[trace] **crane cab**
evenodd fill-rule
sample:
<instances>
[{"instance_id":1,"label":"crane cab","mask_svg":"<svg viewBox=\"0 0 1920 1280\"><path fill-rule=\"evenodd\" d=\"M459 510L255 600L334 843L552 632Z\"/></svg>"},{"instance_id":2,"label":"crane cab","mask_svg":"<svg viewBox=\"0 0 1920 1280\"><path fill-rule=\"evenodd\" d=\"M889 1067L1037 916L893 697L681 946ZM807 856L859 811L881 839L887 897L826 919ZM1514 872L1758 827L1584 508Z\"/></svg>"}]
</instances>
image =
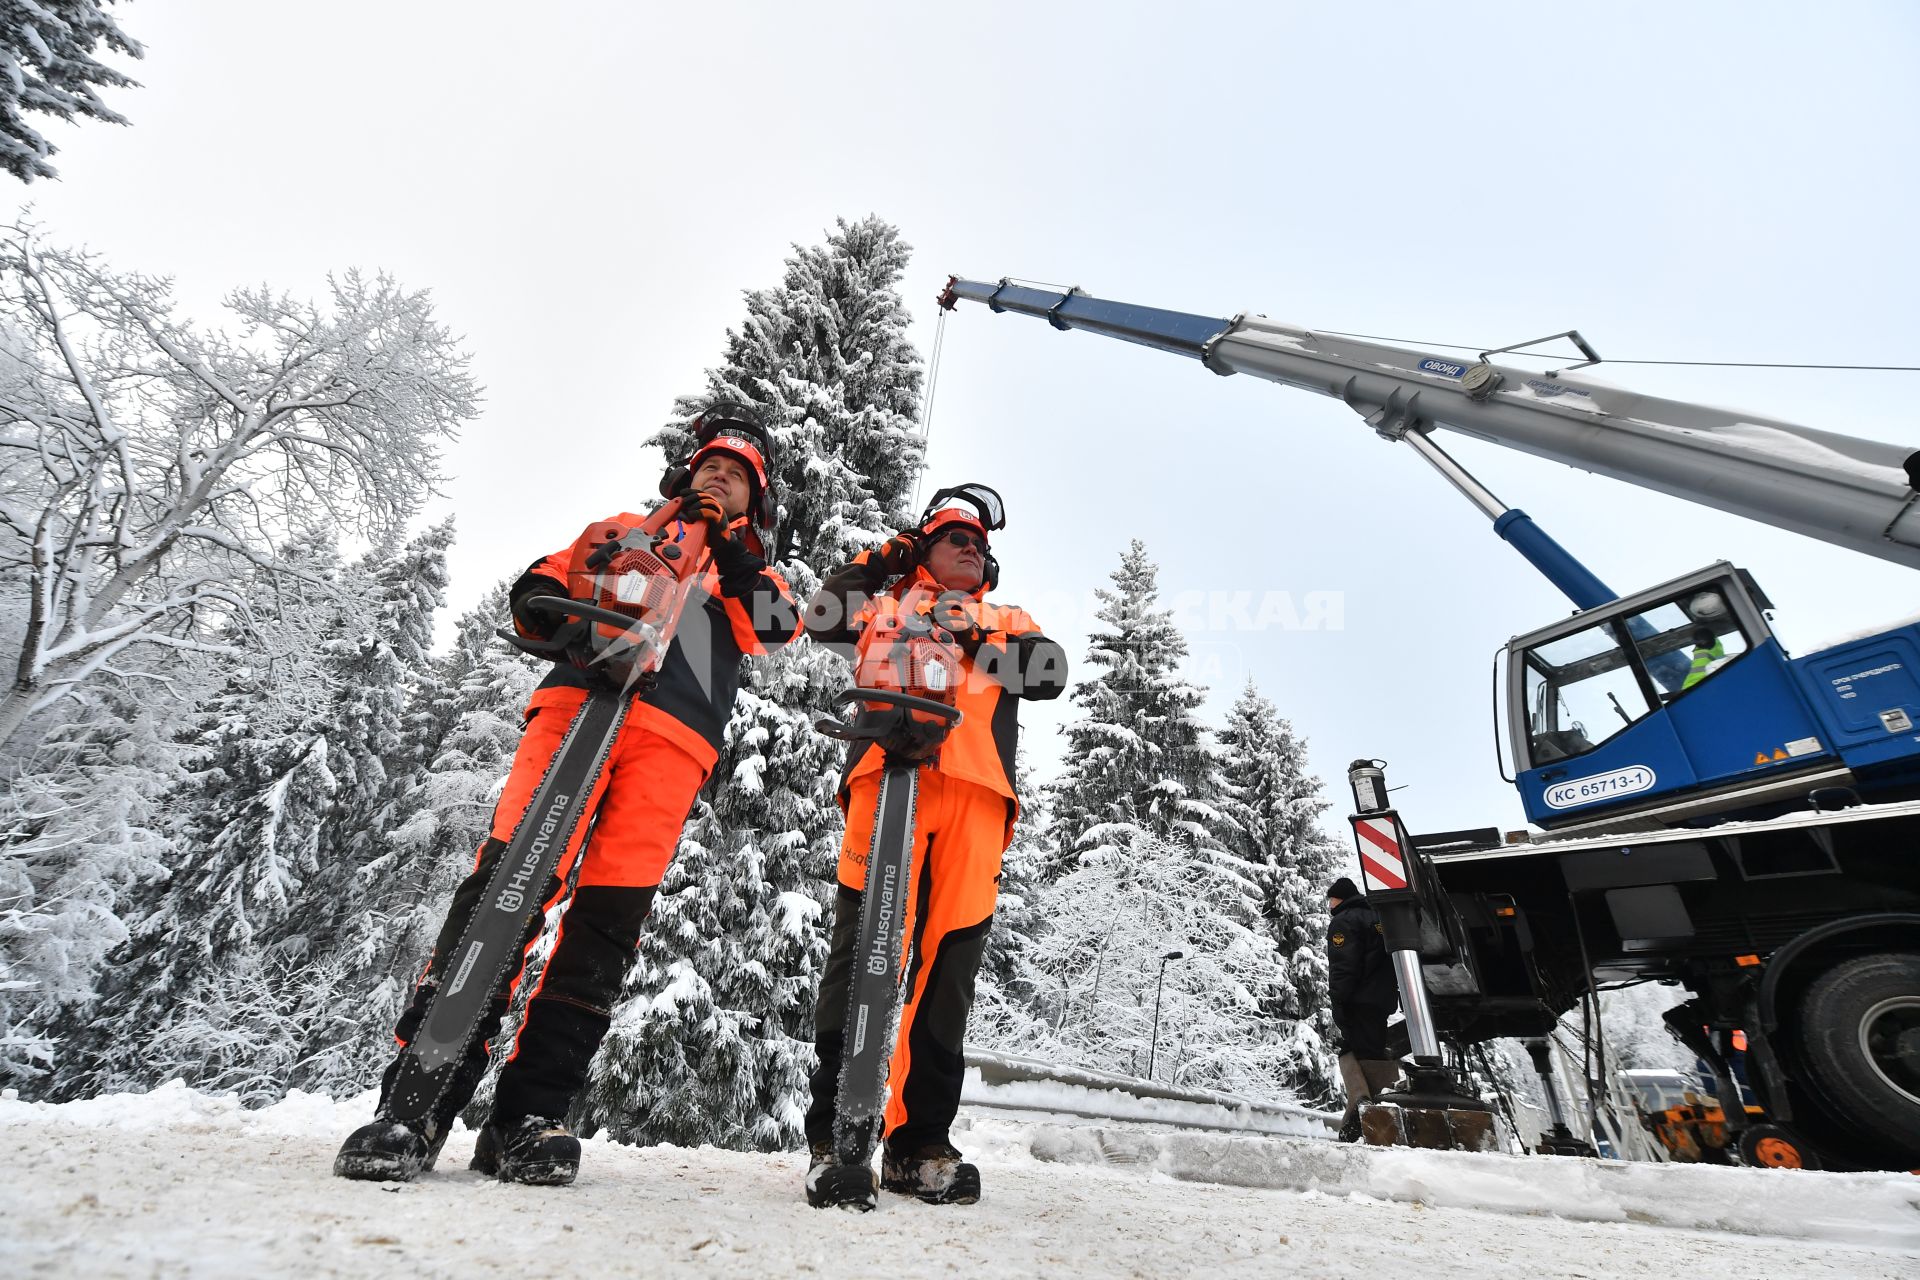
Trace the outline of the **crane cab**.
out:
<instances>
[{"instance_id":1,"label":"crane cab","mask_svg":"<svg viewBox=\"0 0 1920 1280\"><path fill-rule=\"evenodd\" d=\"M1507 729L1518 785L1528 820L1546 829L1651 829L1737 815L1758 817L1806 806L1809 793L1847 785L1851 778L1767 619L1770 603L1745 571L1722 561L1651 589L1600 605L1511 641L1506 650Z\"/></svg>"}]
</instances>

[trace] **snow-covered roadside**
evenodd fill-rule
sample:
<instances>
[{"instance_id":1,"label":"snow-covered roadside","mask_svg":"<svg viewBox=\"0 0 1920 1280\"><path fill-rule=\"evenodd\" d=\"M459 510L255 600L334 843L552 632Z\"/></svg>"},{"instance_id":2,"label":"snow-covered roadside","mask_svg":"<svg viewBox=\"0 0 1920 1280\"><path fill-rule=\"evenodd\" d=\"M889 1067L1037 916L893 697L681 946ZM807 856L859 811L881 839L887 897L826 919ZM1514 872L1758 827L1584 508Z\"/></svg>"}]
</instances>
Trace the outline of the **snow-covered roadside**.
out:
<instances>
[{"instance_id":1,"label":"snow-covered roadside","mask_svg":"<svg viewBox=\"0 0 1920 1280\"><path fill-rule=\"evenodd\" d=\"M1126 1165L1182 1181L1365 1197L1424 1205L1597 1222L1633 1222L1656 1226L1920 1250L1920 1177L1904 1174L1810 1174L1792 1171L1420 1151L1257 1137L1043 1124L1013 1127L1002 1139L1043 1160L1082 1165Z\"/></svg>"},{"instance_id":2,"label":"snow-covered roadside","mask_svg":"<svg viewBox=\"0 0 1920 1280\"><path fill-rule=\"evenodd\" d=\"M1029 1060L1002 1054L972 1050L963 1083L962 1106L976 1112L1053 1113L1070 1117L1106 1119L1126 1124L1328 1139L1337 1129L1339 1113L1318 1111L1294 1104L1259 1103L1214 1091L1171 1087L1126 1076Z\"/></svg>"},{"instance_id":3,"label":"snow-covered roadside","mask_svg":"<svg viewBox=\"0 0 1920 1280\"><path fill-rule=\"evenodd\" d=\"M580 1183L560 1190L502 1186L464 1171L472 1137L456 1132L437 1172L406 1186L345 1183L328 1175L333 1147L371 1106L302 1095L254 1112L174 1086L140 1097L111 1097L57 1107L0 1101L0 1273L9 1276L330 1276L510 1277L705 1274L724 1276L1234 1276L1395 1274L1439 1278L1498 1275L1646 1277L1767 1270L1814 1276L1905 1277L1920 1271L1920 1251L1886 1246L1919 1211L1895 1194L1898 1178L1845 1178L1831 1197L1819 1185L1832 1175L1803 1175L1805 1202L1825 1219L1832 1205L1852 1204L1851 1237L1879 1248L1649 1227L1629 1205L1623 1221L1577 1221L1531 1214L1509 1199L1500 1215L1453 1207L1453 1188L1410 1203L1386 1198L1444 1170L1513 1167L1537 1178L1544 1162L1358 1151L1287 1139L1236 1139L974 1120L959 1140L982 1164L987 1194L979 1206L936 1208L889 1196L875 1215L820 1214L799 1199L800 1157L589 1142ZM1385 1169L1377 1190L1361 1195L1354 1172L1304 1191L1186 1182L1208 1142L1259 1146ZM1658 1167L1646 1174L1717 1173L1729 1201L1787 1175ZM1783 1191L1767 1202L1784 1217L1793 1198ZM1510 1196L1519 1173L1486 1182Z\"/></svg>"}]
</instances>

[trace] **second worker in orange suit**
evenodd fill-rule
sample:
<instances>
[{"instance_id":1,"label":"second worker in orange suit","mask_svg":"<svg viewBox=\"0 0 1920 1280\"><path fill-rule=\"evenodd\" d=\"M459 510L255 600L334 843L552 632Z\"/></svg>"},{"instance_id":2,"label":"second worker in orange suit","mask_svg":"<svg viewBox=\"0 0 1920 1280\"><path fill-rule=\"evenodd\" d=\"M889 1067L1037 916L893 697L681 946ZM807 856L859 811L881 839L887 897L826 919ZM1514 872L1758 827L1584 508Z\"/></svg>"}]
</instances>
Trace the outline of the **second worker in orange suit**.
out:
<instances>
[{"instance_id":1,"label":"second worker in orange suit","mask_svg":"<svg viewBox=\"0 0 1920 1280\"><path fill-rule=\"evenodd\" d=\"M998 575L983 519L958 506L931 510L922 522L830 573L808 606L804 624L816 640L851 651L883 588L908 609L927 609L953 633L966 659L957 704L963 716L936 758L920 767L907 926L912 943L898 1037L890 1069L881 1185L935 1203L972 1203L981 1195L979 1173L951 1144L949 1130L958 1108L964 1069L963 1040L996 898L1002 855L1011 840L1018 804L1014 788L1018 700L1055 698L1066 688L1066 655L1023 610L985 600ZM832 1140L850 974L881 773L881 752L870 743L851 746L839 798L847 817L831 945L816 1006L816 1066L806 1127L812 1161L807 1182L811 1202L820 1170L832 1163Z\"/></svg>"}]
</instances>

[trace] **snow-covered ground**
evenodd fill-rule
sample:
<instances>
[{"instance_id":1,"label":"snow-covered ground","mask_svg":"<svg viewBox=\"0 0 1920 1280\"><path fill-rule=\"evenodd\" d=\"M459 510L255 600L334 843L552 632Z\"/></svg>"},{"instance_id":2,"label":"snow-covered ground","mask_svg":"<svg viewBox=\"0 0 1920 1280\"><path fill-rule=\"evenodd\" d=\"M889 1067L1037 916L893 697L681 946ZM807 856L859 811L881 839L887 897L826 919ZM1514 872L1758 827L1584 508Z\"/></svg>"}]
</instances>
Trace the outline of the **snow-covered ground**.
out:
<instances>
[{"instance_id":1,"label":"snow-covered ground","mask_svg":"<svg viewBox=\"0 0 1920 1280\"><path fill-rule=\"evenodd\" d=\"M436 1172L408 1185L346 1183L329 1176L334 1146L370 1112L370 1097L346 1103L301 1094L256 1112L173 1085L144 1096L115 1096L62 1106L0 1102L0 1276L409 1276L454 1278L692 1274L724 1276L1231 1276L1318 1275L1655 1277L1760 1274L1904 1278L1920 1274L1920 1178L1897 1175L1834 1175L1358 1149L1302 1138L1163 1132L964 1116L959 1142L982 1166L987 1195L976 1207L933 1207L889 1196L874 1215L814 1212L800 1198L801 1157L589 1142L580 1182L558 1190L504 1186L464 1171L472 1136L456 1132Z\"/></svg>"}]
</instances>

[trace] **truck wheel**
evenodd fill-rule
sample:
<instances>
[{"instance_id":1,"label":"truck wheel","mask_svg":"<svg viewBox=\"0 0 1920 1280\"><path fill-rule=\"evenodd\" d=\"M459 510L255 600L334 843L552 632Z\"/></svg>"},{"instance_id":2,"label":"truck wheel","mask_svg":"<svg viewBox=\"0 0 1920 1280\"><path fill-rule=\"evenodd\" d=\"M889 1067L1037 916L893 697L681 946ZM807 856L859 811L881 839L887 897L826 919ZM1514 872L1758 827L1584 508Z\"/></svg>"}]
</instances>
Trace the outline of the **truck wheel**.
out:
<instances>
[{"instance_id":1,"label":"truck wheel","mask_svg":"<svg viewBox=\"0 0 1920 1280\"><path fill-rule=\"evenodd\" d=\"M1753 1125L1742 1132L1738 1145L1740 1163L1748 1167L1818 1169L1820 1164L1812 1149L1788 1129L1772 1124Z\"/></svg>"},{"instance_id":2,"label":"truck wheel","mask_svg":"<svg viewBox=\"0 0 1920 1280\"><path fill-rule=\"evenodd\" d=\"M1882 1147L1890 1146L1904 1160L1920 1159L1920 955L1897 953L1856 958L1836 966L1811 984L1801 1002L1801 1038L1808 1071L1823 1097L1842 1121L1860 1137Z\"/></svg>"}]
</instances>

